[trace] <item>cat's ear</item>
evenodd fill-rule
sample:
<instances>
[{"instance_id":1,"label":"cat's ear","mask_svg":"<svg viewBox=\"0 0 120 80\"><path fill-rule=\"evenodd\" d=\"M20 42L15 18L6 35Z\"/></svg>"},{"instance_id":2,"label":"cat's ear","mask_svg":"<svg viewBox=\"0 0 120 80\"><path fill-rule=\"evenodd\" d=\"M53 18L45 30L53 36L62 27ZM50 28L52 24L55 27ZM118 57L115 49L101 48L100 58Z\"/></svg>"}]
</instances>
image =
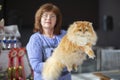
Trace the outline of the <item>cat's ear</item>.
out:
<instances>
[{"instance_id":1,"label":"cat's ear","mask_svg":"<svg viewBox=\"0 0 120 80\"><path fill-rule=\"evenodd\" d=\"M94 23L90 22L88 24L91 28L94 32L93 24Z\"/></svg>"},{"instance_id":2,"label":"cat's ear","mask_svg":"<svg viewBox=\"0 0 120 80\"><path fill-rule=\"evenodd\" d=\"M90 27L91 26L94 24L91 22L88 23Z\"/></svg>"},{"instance_id":3,"label":"cat's ear","mask_svg":"<svg viewBox=\"0 0 120 80\"><path fill-rule=\"evenodd\" d=\"M77 25L77 21L76 21L73 23L74 27L78 26Z\"/></svg>"},{"instance_id":4,"label":"cat's ear","mask_svg":"<svg viewBox=\"0 0 120 80\"><path fill-rule=\"evenodd\" d=\"M0 22L0 26L3 27L4 25L4 19L1 19Z\"/></svg>"},{"instance_id":5,"label":"cat's ear","mask_svg":"<svg viewBox=\"0 0 120 80\"><path fill-rule=\"evenodd\" d=\"M69 35L73 30L74 30L77 25L76 21L72 23L69 27L67 31Z\"/></svg>"}]
</instances>

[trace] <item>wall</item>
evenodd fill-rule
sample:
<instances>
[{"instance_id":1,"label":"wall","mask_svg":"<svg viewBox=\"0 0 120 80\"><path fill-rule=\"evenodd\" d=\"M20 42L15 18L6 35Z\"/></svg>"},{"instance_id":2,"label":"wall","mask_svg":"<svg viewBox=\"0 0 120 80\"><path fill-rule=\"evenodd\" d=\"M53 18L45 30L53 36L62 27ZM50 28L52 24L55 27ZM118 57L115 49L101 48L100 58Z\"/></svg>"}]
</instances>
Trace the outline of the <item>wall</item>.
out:
<instances>
[{"instance_id":1,"label":"wall","mask_svg":"<svg viewBox=\"0 0 120 80\"><path fill-rule=\"evenodd\" d=\"M18 24L19 26L20 31L22 35L22 39L21 40L24 46L27 42L29 38L29 37L32 33L32 29L34 24L34 15L36 11L39 7L40 5L49 1L50 2L52 2L60 7L61 10L63 15L63 28L66 29L67 29L68 25L72 23L75 20L89 20L94 23L94 27L96 30L98 35L98 39L97 46L104 47L113 46L117 48L120 48L120 36L119 38L120 30L120 18L119 13L120 15L120 8L119 10L120 4L120 0L92 0L94 1L86 0L81 0L69 1L69 2L66 0L65 1L61 0L5 0L5 4L7 4L3 6L7 7L5 9L5 13L6 25L14 24ZM113 20L113 29L111 30L107 30L107 31L103 29L105 21L104 18L105 15L112 16Z\"/></svg>"},{"instance_id":2,"label":"wall","mask_svg":"<svg viewBox=\"0 0 120 80\"><path fill-rule=\"evenodd\" d=\"M18 0L20 1L12 0L5 0L6 4L5 15L6 21L6 25L13 24L13 23L17 23L16 21L19 19L19 23L21 20L21 24L24 26L25 24L27 28L29 25L33 25L34 21L34 15L37 9L43 4L47 2L49 2L53 3L59 7L63 15L63 22L62 27L66 29L70 23L71 24L73 21L80 20L88 20L94 23L95 25L95 28L99 27L97 26L96 25L98 25L98 1L94 0L93 1L85 0L75 0L74 2L69 0ZM15 20L16 18L17 20ZM15 21L12 21L13 20Z\"/></svg>"},{"instance_id":3,"label":"wall","mask_svg":"<svg viewBox=\"0 0 120 80\"><path fill-rule=\"evenodd\" d=\"M97 30L99 40L98 38L98 46L106 47L107 46L113 46L117 48L120 48L120 44L119 46L120 42L120 36L119 38L120 30L120 8L119 10L120 4L120 0L99 0L99 25L100 27L98 31ZM107 29L107 31L106 31L102 28L105 27L104 24L105 23L104 18L105 15L109 15L113 17L113 29L111 30ZM109 29L109 26L108 27Z\"/></svg>"},{"instance_id":4,"label":"wall","mask_svg":"<svg viewBox=\"0 0 120 80\"><path fill-rule=\"evenodd\" d=\"M3 15L4 11L3 13L4 7L4 0L0 0L0 21L2 19Z\"/></svg>"},{"instance_id":5,"label":"wall","mask_svg":"<svg viewBox=\"0 0 120 80\"><path fill-rule=\"evenodd\" d=\"M34 16L36 11L39 7L41 5L44 3L49 2L51 2L57 5L60 9L63 15L63 23L62 25L63 29L67 29L70 24L74 21L79 20L88 20L92 22L93 22L94 28L97 29L99 28L98 21L98 0L91 0L93 1L87 0L77 0L73 1L69 0L5 0L5 15L6 25L17 24L18 24L20 31L22 35L22 39L21 40L24 46L27 42L30 35L31 35L32 29L34 25Z\"/></svg>"}]
</instances>

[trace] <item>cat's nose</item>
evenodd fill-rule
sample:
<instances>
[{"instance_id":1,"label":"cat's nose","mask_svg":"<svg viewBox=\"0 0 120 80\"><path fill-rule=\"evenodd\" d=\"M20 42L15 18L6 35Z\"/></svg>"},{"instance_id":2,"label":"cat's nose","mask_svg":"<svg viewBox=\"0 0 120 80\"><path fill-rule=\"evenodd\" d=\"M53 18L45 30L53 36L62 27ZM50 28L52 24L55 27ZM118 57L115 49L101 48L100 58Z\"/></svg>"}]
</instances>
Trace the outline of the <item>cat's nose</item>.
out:
<instances>
[{"instance_id":1,"label":"cat's nose","mask_svg":"<svg viewBox=\"0 0 120 80\"><path fill-rule=\"evenodd\" d=\"M86 31L83 31L83 33L84 35Z\"/></svg>"}]
</instances>

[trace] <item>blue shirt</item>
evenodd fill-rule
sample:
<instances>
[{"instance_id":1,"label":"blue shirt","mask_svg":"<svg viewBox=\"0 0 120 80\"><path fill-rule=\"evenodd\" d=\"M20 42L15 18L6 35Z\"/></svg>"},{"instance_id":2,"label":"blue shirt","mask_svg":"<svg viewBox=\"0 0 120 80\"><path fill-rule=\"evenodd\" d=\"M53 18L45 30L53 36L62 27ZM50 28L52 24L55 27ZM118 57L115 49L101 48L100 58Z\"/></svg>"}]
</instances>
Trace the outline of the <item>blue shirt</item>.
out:
<instances>
[{"instance_id":1,"label":"blue shirt","mask_svg":"<svg viewBox=\"0 0 120 80\"><path fill-rule=\"evenodd\" d=\"M27 44L26 48L28 56L28 58L30 62L30 64L34 72L34 80L42 80L41 71L42 73L44 61L52 55L50 54L54 51L52 50L57 47L59 43L62 38L66 33L66 31L62 30L61 30L61 34L60 35L56 35L52 38L49 38L43 35L38 32L35 33L31 35L31 36L28 43ZM60 77L59 80L71 80L71 73L69 73L65 75ZM66 71L65 69L64 71Z\"/></svg>"}]
</instances>

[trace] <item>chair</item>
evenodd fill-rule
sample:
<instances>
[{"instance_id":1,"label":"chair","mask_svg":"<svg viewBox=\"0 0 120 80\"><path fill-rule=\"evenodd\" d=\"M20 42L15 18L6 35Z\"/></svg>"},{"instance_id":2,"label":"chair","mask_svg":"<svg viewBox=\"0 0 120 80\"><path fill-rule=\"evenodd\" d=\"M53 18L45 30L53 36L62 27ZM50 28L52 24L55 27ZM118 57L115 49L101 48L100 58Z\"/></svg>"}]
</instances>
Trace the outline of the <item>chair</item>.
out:
<instances>
[{"instance_id":1,"label":"chair","mask_svg":"<svg viewBox=\"0 0 120 80\"><path fill-rule=\"evenodd\" d=\"M100 68L103 72L104 69L104 71L109 70L120 70L120 50L110 49L102 49L100 55Z\"/></svg>"}]
</instances>

